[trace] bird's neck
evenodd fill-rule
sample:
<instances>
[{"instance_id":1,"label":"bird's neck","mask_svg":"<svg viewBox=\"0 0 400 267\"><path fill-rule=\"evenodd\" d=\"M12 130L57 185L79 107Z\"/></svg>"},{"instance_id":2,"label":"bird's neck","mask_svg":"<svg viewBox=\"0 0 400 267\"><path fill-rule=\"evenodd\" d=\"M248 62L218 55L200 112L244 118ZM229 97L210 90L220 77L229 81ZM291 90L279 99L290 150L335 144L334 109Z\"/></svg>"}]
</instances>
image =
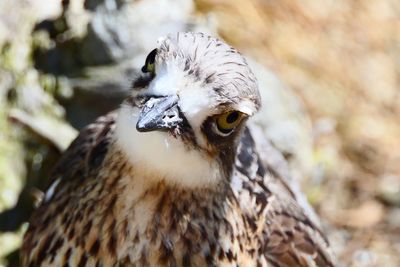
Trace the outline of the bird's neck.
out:
<instances>
[{"instance_id":1,"label":"bird's neck","mask_svg":"<svg viewBox=\"0 0 400 267\"><path fill-rule=\"evenodd\" d=\"M103 182L108 189L110 193L117 192L118 196L117 205L121 207L119 214L120 219L129 219L129 216L135 216L139 215L140 219L131 220L136 223L133 227L139 231L149 231L149 227L157 228L162 226L153 224L156 218L163 218L168 221L162 227L181 222L185 218L192 218L200 208L205 212L210 212L215 209L222 210L227 198L232 194L228 180L221 180L212 187L202 187L196 188L179 186L162 179L155 178L151 173L143 171L143 166L133 164L125 154L123 150L116 145L112 145L107 157L119 160L114 160L107 166L108 170L103 171L104 174L111 173L117 171L122 175L106 175L102 178ZM200 219L206 220L206 216ZM109 180L109 176L114 178Z\"/></svg>"},{"instance_id":2,"label":"bird's neck","mask_svg":"<svg viewBox=\"0 0 400 267\"><path fill-rule=\"evenodd\" d=\"M172 136L169 133L157 131L144 133L136 131L136 115L131 113L128 107L122 106L118 115L116 126L115 139L115 145L133 168L138 173L150 180L157 182L163 182L169 186L173 186L180 188L196 190L204 188L214 188L220 183L227 178L230 173L229 168L224 168L221 159L218 155L209 155L199 149L193 149L186 147L180 139ZM232 162L231 155L223 158Z\"/></svg>"},{"instance_id":3,"label":"bird's neck","mask_svg":"<svg viewBox=\"0 0 400 267\"><path fill-rule=\"evenodd\" d=\"M156 179L147 173L143 172L140 165L133 164L120 147L112 143L105 161L110 163L104 166L98 181L102 188L108 189L103 191L104 195L99 195L100 202L111 203L106 206L112 208L110 212L108 207L105 213L113 215L112 219L123 234L117 237L117 241L121 248L118 252L121 258L128 257L133 262L137 262L141 255L131 251L158 251L165 248L160 244L168 244L171 240L177 243L184 242L183 238L207 236L212 239L221 227L218 222L223 220L228 203L236 203L228 200L233 196L226 181L217 183L215 187L191 188L183 188L169 183L164 180ZM130 249L132 244L132 241L136 249ZM202 225L208 227L198 227ZM184 253L178 251L175 253Z\"/></svg>"},{"instance_id":4,"label":"bird's neck","mask_svg":"<svg viewBox=\"0 0 400 267\"><path fill-rule=\"evenodd\" d=\"M203 196L206 198L209 196L225 194L229 186L230 181L229 177L232 171L232 168L218 168L218 173L219 177L215 177L213 181L209 181L202 183L198 183L195 185L187 185L188 181L185 183L178 183L182 179L190 180L197 179L209 179L209 177L197 176L194 172L192 176L185 173L188 177L170 177L171 173L162 173L158 170L150 167L139 160L132 160L126 152L126 149L122 148L115 140L108 154L109 158L119 159L118 161L114 161L114 164L109 166L110 169L125 169L124 174L119 178L122 180L117 183L126 185L133 190L129 193L137 196L146 192L157 192L158 195L168 192L174 191L176 195L181 194L182 198L187 199L188 196L192 196L198 198ZM210 170L204 169L204 176L209 175ZM187 168L183 162L180 166L182 168ZM231 161L230 157L226 156L226 161ZM183 174L178 172L177 171L176 175ZM219 166L220 162L215 164Z\"/></svg>"}]
</instances>

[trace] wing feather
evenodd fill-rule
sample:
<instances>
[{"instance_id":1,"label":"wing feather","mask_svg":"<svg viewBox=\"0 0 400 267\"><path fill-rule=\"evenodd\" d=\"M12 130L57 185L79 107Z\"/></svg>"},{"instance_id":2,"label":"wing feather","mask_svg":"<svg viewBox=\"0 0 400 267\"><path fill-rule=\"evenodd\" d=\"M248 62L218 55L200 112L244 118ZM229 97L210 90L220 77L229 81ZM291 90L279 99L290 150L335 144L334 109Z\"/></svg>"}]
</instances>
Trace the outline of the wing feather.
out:
<instances>
[{"instance_id":1,"label":"wing feather","mask_svg":"<svg viewBox=\"0 0 400 267\"><path fill-rule=\"evenodd\" d=\"M271 266L282 267L289 267L293 266L308 267L316 266L321 267L334 266L334 259L327 240L322 233L313 211L299 191L292 188L295 183L291 178L288 167L282 155L269 144L268 140L258 133L256 127L251 127L245 130L238 149L238 156L236 162L236 170L240 173L242 188L236 187L235 195L239 197L239 203L243 203L241 207L245 212L249 209L248 214L254 214L247 219L262 223L262 234L259 234L261 254ZM243 191L249 191L255 200L240 199ZM254 206L248 203L264 204L256 207L257 213L253 213ZM265 195L264 199L260 197L261 193ZM261 187L263 192L259 193Z\"/></svg>"},{"instance_id":2,"label":"wing feather","mask_svg":"<svg viewBox=\"0 0 400 267\"><path fill-rule=\"evenodd\" d=\"M63 244L65 235L56 225L56 221L61 219L60 217L66 204L64 201L70 201L69 195L66 191L72 192L86 179L97 177L95 172L101 164L107 152L115 126L116 112L112 112L104 116L100 117L93 123L84 128L64 153L51 175L51 182L47 190L46 197L43 202L34 213L31 218L29 227L25 235L23 244L21 248L21 261L24 266L39 266L48 260L54 260L57 249ZM50 201L53 197L61 201ZM71 210L71 215L66 222L73 217Z\"/></svg>"},{"instance_id":3,"label":"wing feather","mask_svg":"<svg viewBox=\"0 0 400 267\"><path fill-rule=\"evenodd\" d=\"M60 176L67 178L74 177L76 173L80 171L86 173L100 165L106 154L109 142L111 141L111 137L114 131L115 125L115 120L117 115L116 111L113 111L104 116L100 117L94 122L83 129L75 140L71 144L65 152L53 172L52 176L53 180Z\"/></svg>"}]
</instances>

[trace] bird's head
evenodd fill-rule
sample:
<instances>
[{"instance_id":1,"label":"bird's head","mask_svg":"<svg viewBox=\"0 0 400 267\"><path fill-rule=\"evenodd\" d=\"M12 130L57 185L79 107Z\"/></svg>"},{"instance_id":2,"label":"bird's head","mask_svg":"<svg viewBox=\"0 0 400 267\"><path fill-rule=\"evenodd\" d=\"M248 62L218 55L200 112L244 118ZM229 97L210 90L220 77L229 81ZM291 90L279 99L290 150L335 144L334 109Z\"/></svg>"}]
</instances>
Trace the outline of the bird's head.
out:
<instances>
[{"instance_id":1,"label":"bird's head","mask_svg":"<svg viewBox=\"0 0 400 267\"><path fill-rule=\"evenodd\" d=\"M246 120L256 112L260 105L260 98L255 77L243 57L238 51L221 41L201 33L178 33L159 40L158 47L148 54L142 69L143 74L134 82L132 95L123 104L118 115L117 126L117 142L130 159L134 166L146 174L146 178L162 179L168 182L185 187L204 187L211 186L220 180L228 177L231 173L238 141Z\"/></svg>"}]
</instances>

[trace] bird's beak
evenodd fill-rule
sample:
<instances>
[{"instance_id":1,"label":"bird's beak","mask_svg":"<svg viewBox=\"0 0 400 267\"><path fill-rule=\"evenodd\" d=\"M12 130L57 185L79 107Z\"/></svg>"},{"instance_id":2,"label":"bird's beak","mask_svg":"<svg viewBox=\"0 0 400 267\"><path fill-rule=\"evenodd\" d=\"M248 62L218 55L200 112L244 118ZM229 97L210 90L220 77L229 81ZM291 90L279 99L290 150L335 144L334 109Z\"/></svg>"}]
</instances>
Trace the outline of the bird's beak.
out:
<instances>
[{"instance_id":1,"label":"bird's beak","mask_svg":"<svg viewBox=\"0 0 400 267\"><path fill-rule=\"evenodd\" d=\"M157 130L168 130L175 127L183 121L180 115L180 112L177 104L178 102L178 96L164 96L162 97L152 97L148 100L146 102L142 108L137 121L136 128L139 132L147 132Z\"/></svg>"}]
</instances>

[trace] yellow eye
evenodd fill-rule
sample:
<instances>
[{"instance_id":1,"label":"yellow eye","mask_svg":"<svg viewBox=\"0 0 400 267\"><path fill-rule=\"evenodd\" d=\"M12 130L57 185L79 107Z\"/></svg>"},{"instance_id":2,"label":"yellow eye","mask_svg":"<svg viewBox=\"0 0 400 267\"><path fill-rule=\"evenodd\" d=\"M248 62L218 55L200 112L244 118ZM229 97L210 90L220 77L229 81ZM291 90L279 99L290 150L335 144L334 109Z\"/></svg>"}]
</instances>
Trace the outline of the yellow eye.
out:
<instances>
[{"instance_id":1,"label":"yellow eye","mask_svg":"<svg viewBox=\"0 0 400 267\"><path fill-rule=\"evenodd\" d=\"M147 63L146 66L146 71L152 73L156 70L155 69L154 62L152 63Z\"/></svg>"},{"instance_id":2,"label":"yellow eye","mask_svg":"<svg viewBox=\"0 0 400 267\"><path fill-rule=\"evenodd\" d=\"M232 111L228 112L218 116L216 120L218 130L225 134L229 133L240 123L243 118L243 114L241 112L237 111Z\"/></svg>"},{"instance_id":3,"label":"yellow eye","mask_svg":"<svg viewBox=\"0 0 400 267\"><path fill-rule=\"evenodd\" d=\"M142 68L142 72L147 73L154 73L155 71L155 60L157 53L157 49L155 49L151 51L146 58L145 63L145 64Z\"/></svg>"}]
</instances>

